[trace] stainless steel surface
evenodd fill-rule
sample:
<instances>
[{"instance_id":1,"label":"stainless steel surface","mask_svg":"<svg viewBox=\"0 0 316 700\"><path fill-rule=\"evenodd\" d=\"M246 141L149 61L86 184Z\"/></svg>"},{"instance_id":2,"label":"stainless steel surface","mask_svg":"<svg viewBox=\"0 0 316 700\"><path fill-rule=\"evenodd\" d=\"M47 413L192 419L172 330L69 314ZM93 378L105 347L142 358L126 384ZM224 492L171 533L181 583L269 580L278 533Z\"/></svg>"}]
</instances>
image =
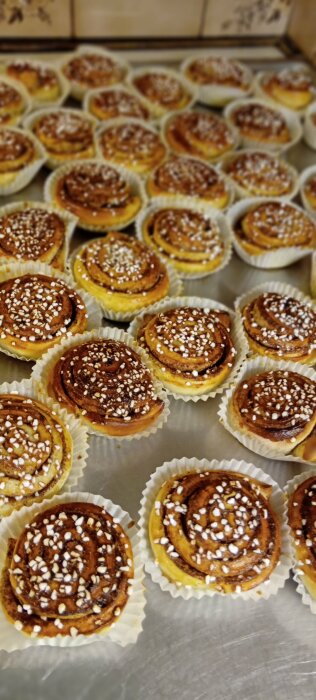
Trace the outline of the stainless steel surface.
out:
<instances>
[{"instance_id":1,"label":"stainless steel surface","mask_svg":"<svg viewBox=\"0 0 316 700\"><path fill-rule=\"evenodd\" d=\"M10 654L0 652L1 683L0 698L31 700L52 700L64 696L71 700L155 700L177 698L184 700L223 700L229 697L238 700L314 700L316 696L316 619L302 603L291 580L278 595L257 603L215 598L189 602L180 599L174 600L146 578L147 613L143 631L136 645L123 649L107 642L71 650L40 647ZM171 400L171 415L165 427L153 436L133 443L117 444L92 436L88 464L79 488L101 494L120 504L136 519L142 490L151 472L166 460L176 457L237 458L252 462L273 476L281 486L298 471L297 466L286 462L275 462L256 456L233 439L217 421L218 398L194 404ZM293 284L305 292L309 292L310 257L284 270L263 271L250 268L234 255L228 267L208 278L185 283L185 293L213 298L232 306L235 296L262 282L276 279ZM29 376L31 365L0 356L1 381ZM301 144L288 154L288 159L300 169L315 162L316 155ZM9 199L42 198L43 173L26 191ZM75 235L77 244L85 239L83 232Z\"/></svg>"}]
</instances>

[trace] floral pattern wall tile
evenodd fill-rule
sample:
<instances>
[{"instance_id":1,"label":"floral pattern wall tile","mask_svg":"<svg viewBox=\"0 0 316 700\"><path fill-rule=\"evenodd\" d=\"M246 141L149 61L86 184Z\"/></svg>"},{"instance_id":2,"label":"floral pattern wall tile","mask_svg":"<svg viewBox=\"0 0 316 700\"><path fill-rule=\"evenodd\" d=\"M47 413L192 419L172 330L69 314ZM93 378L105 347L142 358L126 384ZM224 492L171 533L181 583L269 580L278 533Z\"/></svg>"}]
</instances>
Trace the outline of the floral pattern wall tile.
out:
<instances>
[{"instance_id":1,"label":"floral pattern wall tile","mask_svg":"<svg viewBox=\"0 0 316 700\"><path fill-rule=\"evenodd\" d=\"M207 4L205 18L203 34L207 36L272 35L282 35L286 29L291 9L292 0L225 0L222 2L219 0L207 0Z\"/></svg>"},{"instance_id":2,"label":"floral pattern wall tile","mask_svg":"<svg viewBox=\"0 0 316 700\"><path fill-rule=\"evenodd\" d=\"M31 37L64 37L70 36L71 32L70 9L70 0L0 0L0 36L10 38Z\"/></svg>"}]
</instances>

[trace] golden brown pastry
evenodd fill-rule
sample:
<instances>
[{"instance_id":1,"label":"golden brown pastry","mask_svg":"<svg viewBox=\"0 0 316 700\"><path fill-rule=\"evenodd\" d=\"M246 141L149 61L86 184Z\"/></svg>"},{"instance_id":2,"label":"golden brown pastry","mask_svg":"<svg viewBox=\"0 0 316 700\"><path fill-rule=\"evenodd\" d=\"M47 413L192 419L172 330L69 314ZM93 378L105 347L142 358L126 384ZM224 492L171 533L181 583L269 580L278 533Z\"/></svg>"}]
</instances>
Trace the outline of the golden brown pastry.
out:
<instances>
[{"instance_id":1,"label":"golden brown pastry","mask_svg":"<svg viewBox=\"0 0 316 700\"><path fill-rule=\"evenodd\" d=\"M80 342L64 352L53 364L50 368L47 381L47 392L70 412L75 414L94 431L110 436L117 437L132 436L148 430L156 423L164 408L164 401L157 395L151 374L136 351L123 342L108 338Z\"/></svg>"},{"instance_id":2,"label":"golden brown pastry","mask_svg":"<svg viewBox=\"0 0 316 700\"><path fill-rule=\"evenodd\" d=\"M80 226L97 230L106 230L107 228L124 227L132 221L140 210L142 205L140 194L134 194L132 186L126 178L114 167L98 161L89 161L75 164L65 170L61 168L55 181L54 186L53 202L58 206L69 211L78 217Z\"/></svg>"},{"instance_id":3,"label":"golden brown pastry","mask_svg":"<svg viewBox=\"0 0 316 700\"><path fill-rule=\"evenodd\" d=\"M167 150L159 135L156 131L140 121L127 119L122 122L114 123L110 126L103 129L99 134L98 139L99 145L102 155L106 160L125 167L132 171L143 175L151 172L153 168L159 165L166 155Z\"/></svg>"},{"instance_id":4,"label":"golden brown pastry","mask_svg":"<svg viewBox=\"0 0 316 700\"><path fill-rule=\"evenodd\" d=\"M104 121L118 117L129 117L147 120L150 116L149 111L138 96L129 91L123 87L113 87L102 90L94 91L87 103L87 108L90 113L100 121Z\"/></svg>"},{"instance_id":5,"label":"golden brown pastry","mask_svg":"<svg viewBox=\"0 0 316 700\"><path fill-rule=\"evenodd\" d=\"M281 161L273 155L259 150L257 151L248 151L237 153L228 159L222 166L224 171L233 181L244 196L280 197L292 195L295 185L295 176L291 169L285 161Z\"/></svg>"},{"instance_id":6,"label":"golden brown pastry","mask_svg":"<svg viewBox=\"0 0 316 700\"><path fill-rule=\"evenodd\" d=\"M25 261L38 261L49 264L58 269L64 270L66 247L66 224L59 214L32 204L21 209L10 211L0 216L0 263L11 262L18 260Z\"/></svg>"},{"instance_id":7,"label":"golden brown pastry","mask_svg":"<svg viewBox=\"0 0 316 700\"><path fill-rule=\"evenodd\" d=\"M253 589L267 581L278 564L281 552L281 525L270 501L272 486L238 472L209 470L196 472L176 473L163 484L156 495L149 521L149 537L154 557L163 574L172 582L196 588L211 589L224 594L239 593Z\"/></svg>"},{"instance_id":8,"label":"golden brown pastry","mask_svg":"<svg viewBox=\"0 0 316 700\"><path fill-rule=\"evenodd\" d=\"M257 354L277 359L285 359L311 365L316 364L316 313L311 304L303 303L292 297L274 292L265 292L260 294L241 309L243 326L250 348Z\"/></svg>"},{"instance_id":9,"label":"golden brown pastry","mask_svg":"<svg viewBox=\"0 0 316 700\"><path fill-rule=\"evenodd\" d=\"M140 96L146 99L149 108L153 116L158 118L167 113L183 109L189 105L193 99L189 87L187 89L179 75L175 72L164 70L159 68L155 69L151 69L142 71L134 75L131 80L131 84Z\"/></svg>"},{"instance_id":10,"label":"golden brown pastry","mask_svg":"<svg viewBox=\"0 0 316 700\"><path fill-rule=\"evenodd\" d=\"M312 461L316 459L316 450L315 437L313 433L316 423L316 382L297 372L282 369L259 372L240 381L234 392L229 407L229 417L231 425L247 436L259 440L266 449L285 454L291 453L304 459Z\"/></svg>"},{"instance_id":11,"label":"golden brown pastry","mask_svg":"<svg viewBox=\"0 0 316 700\"><path fill-rule=\"evenodd\" d=\"M231 112L230 119L241 137L249 141L260 142L261 145L265 145L269 147L280 147L291 142L291 134L285 118L281 112L269 106L259 102L250 102L235 107Z\"/></svg>"},{"instance_id":12,"label":"golden brown pastry","mask_svg":"<svg viewBox=\"0 0 316 700\"><path fill-rule=\"evenodd\" d=\"M17 539L9 539L6 563L2 572L0 588L1 604L6 616L18 630L33 637L46 637L88 635L106 631L120 618L128 601L131 580L134 576L133 553L130 541L122 527L105 509L92 503L74 501L59 503L39 512L25 527Z\"/></svg>"},{"instance_id":13,"label":"golden brown pastry","mask_svg":"<svg viewBox=\"0 0 316 700\"><path fill-rule=\"evenodd\" d=\"M9 76L21 82L28 91L34 100L45 103L57 101L62 96L62 89L57 71L51 65L30 60L20 59L14 59L7 64L6 71Z\"/></svg>"},{"instance_id":14,"label":"golden brown pastry","mask_svg":"<svg viewBox=\"0 0 316 700\"><path fill-rule=\"evenodd\" d=\"M200 111L188 111L176 114L169 118L166 123L164 131L167 142L172 151L181 154L195 156L208 160L213 160L234 149L236 143L236 139L232 132L223 119L211 113Z\"/></svg>"},{"instance_id":15,"label":"golden brown pastry","mask_svg":"<svg viewBox=\"0 0 316 700\"><path fill-rule=\"evenodd\" d=\"M10 82L4 78L0 78L0 126L15 125L20 119L27 109L27 104L22 93L19 88L19 83L15 83L15 81Z\"/></svg>"},{"instance_id":16,"label":"golden brown pastry","mask_svg":"<svg viewBox=\"0 0 316 700\"><path fill-rule=\"evenodd\" d=\"M228 204L230 199L230 192L223 176L213 167L209 164L200 160L183 156L174 156L170 155L148 178L147 183L147 191L150 197L163 196L167 196L174 197L180 195L193 198L209 204L214 207L221 209L225 208Z\"/></svg>"},{"instance_id":17,"label":"golden brown pastry","mask_svg":"<svg viewBox=\"0 0 316 700\"><path fill-rule=\"evenodd\" d=\"M26 132L11 128L0 128L0 185L7 185L13 182L24 168L32 163L37 157L35 146L33 142Z\"/></svg>"},{"instance_id":18,"label":"golden brown pastry","mask_svg":"<svg viewBox=\"0 0 316 700\"><path fill-rule=\"evenodd\" d=\"M296 568L305 587L312 598L316 600L316 490L316 474L306 474L305 480L298 484L289 497L288 504L288 519L292 534L295 552Z\"/></svg>"},{"instance_id":19,"label":"golden brown pastry","mask_svg":"<svg viewBox=\"0 0 316 700\"><path fill-rule=\"evenodd\" d=\"M293 68L283 68L280 72L269 74L261 79L261 88L266 95L287 108L295 110L301 110L308 106L310 102L314 99L315 94L315 90L312 78L306 71Z\"/></svg>"},{"instance_id":20,"label":"golden brown pastry","mask_svg":"<svg viewBox=\"0 0 316 700\"><path fill-rule=\"evenodd\" d=\"M138 343L148 354L156 376L170 391L189 396L196 396L216 390L228 377L231 372L236 360L236 351L231 334L231 319L228 312L220 310L198 307L183 306L169 309L159 312L146 314L138 328L137 337Z\"/></svg>"},{"instance_id":21,"label":"golden brown pastry","mask_svg":"<svg viewBox=\"0 0 316 700\"><path fill-rule=\"evenodd\" d=\"M42 274L25 274L0 282L0 350L11 352L21 359L34 360L38 358L51 347L69 335L85 331L87 326L87 314L85 304L77 292L60 279Z\"/></svg>"},{"instance_id":22,"label":"golden brown pastry","mask_svg":"<svg viewBox=\"0 0 316 700\"><path fill-rule=\"evenodd\" d=\"M73 266L73 274L77 283L97 299L105 310L133 315L147 306L167 296L170 290L170 283L167 270L161 259L145 245L130 235L118 232L108 232L105 236L87 243L80 248L74 259Z\"/></svg>"},{"instance_id":23,"label":"golden brown pastry","mask_svg":"<svg viewBox=\"0 0 316 700\"><path fill-rule=\"evenodd\" d=\"M72 462L72 438L68 429L54 411L41 402L27 396L12 393L0 394L0 453L1 467L0 486L1 490L0 499L0 517L6 517L14 510L52 496L60 491L68 477Z\"/></svg>"},{"instance_id":24,"label":"golden brown pastry","mask_svg":"<svg viewBox=\"0 0 316 700\"><path fill-rule=\"evenodd\" d=\"M316 244L316 226L308 215L302 210L288 203L274 200L254 205L235 225L234 231L239 243L246 252L252 255L259 255L269 251L295 246L311 248Z\"/></svg>"},{"instance_id":25,"label":"golden brown pastry","mask_svg":"<svg viewBox=\"0 0 316 700\"><path fill-rule=\"evenodd\" d=\"M303 191L307 201L311 208L316 210L316 175L312 175L311 177L307 179L303 186Z\"/></svg>"},{"instance_id":26,"label":"golden brown pastry","mask_svg":"<svg viewBox=\"0 0 316 700\"><path fill-rule=\"evenodd\" d=\"M244 66L236 61L227 58L211 56L201 56L193 60L187 66L185 72L186 77L195 83L201 86L218 86L232 88L236 88L246 92L249 88L249 81Z\"/></svg>"},{"instance_id":27,"label":"golden brown pastry","mask_svg":"<svg viewBox=\"0 0 316 700\"><path fill-rule=\"evenodd\" d=\"M219 225L215 219L207 213L184 207L171 207L162 207L147 214L142 223L142 235L145 243L158 253L180 273L192 274L196 275L214 272L223 262L225 251L224 242Z\"/></svg>"},{"instance_id":28,"label":"golden brown pastry","mask_svg":"<svg viewBox=\"0 0 316 700\"><path fill-rule=\"evenodd\" d=\"M95 88L110 86L123 81L127 72L125 66L116 59L115 55L106 52L102 53L90 51L77 53L65 63L62 69L63 73L70 83L84 91Z\"/></svg>"},{"instance_id":29,"label":"golden brown pastry","mask_svg":"<svg viewBox=\"0 0 316 700\"><path fill-rule=\"evenodd\" d=\"M85 116L82 112L68 109L57 109L50 112L39 113L37 118L33 121L32 130L42 144L49 156L60 164L77 159L90 158L95 157L94 134L94 126L91 120Z\"/></svg>"}]
</instances>

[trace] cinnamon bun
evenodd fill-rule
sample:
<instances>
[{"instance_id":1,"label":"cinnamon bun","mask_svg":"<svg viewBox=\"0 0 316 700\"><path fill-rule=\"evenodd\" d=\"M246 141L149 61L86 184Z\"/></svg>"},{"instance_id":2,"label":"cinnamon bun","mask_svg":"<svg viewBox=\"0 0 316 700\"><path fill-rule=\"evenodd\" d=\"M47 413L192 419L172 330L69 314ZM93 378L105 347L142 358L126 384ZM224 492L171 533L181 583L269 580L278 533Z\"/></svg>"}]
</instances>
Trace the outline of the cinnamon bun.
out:
<instances>
[{"instance_id":1,"label":"cinnamon bun","mask_svg":"<svg viewBox=\"0 0 316 700\"><path fill-rule=\"evenodd\" d=\"M0 282L0 350L12 354L20 359L33 360L38 358L51 347L69 335L85 331L87 326L87 314L85 304L77 292L61 279L43 274L24 274L17 277L12 276Z\"/></svg>"},{"instance_id":2,"label":"cinnamon bun","mask_svg":"<svg viewBox=\"0 0 316 700\"><path fill-rule=\"evenodd\" d=\"M106 312L123 313L132 316L147 306L167 296L170 290L170 284L167 269L158 256L145 245L128 234L116 232L109 232L103 237L84 244L75 255L73 265L73 274L77 284L94 296Z\"/></svg>"},{"instance_id":3,"label":"cinnamon bun","mask_svg":"<svg viewBox=\"0 0 316 700\"><path fill-rule=\"evenodd\" d=\"M129 117L148 120L150 116L149 111L138 96L134 94L126 88L122 87L115 87L111 88L106 88L102 90L94 90L88 93L86 104L87 110L96 118L101 121L105 121L111 119L119 117Z\"/></svg>"},{"instance_id":4,"label":"cinnamon bun","mask_svg":"<svg viewBox=\"0 0 316 700\"><path fill-rule=\"evenodd\" d=\"M309 177L303 184L302 188L303 192L303 197L305 198L309 208L314 212L316 211L316 174Z\"/></svg>"},{"instance_id":5,"label":"cinnamon bun","mask_svg":"<svg viewBox=\"0 0 316 700\"><path fill-rule=\"evenodd\" d=\"M290 453L303 459L316 460L316 450L314 433L316 422L316 382L298 371L276 369L268 371L263 371L246 377L236 386L229 404L229 423L241 433L251 438L256 438L268 450L285 455ZM313 443L313 455L310 449Z\"/></svg>"},{"instance_id":6,"label":"cinnamon bun","mask_svg":"<svg viewBox=\"0 0 316 700\"><path fill-rule=\"evenodd\" d=\"M45 404L27 396L14 393L2 394L0 396L0 451L1 467L0 486L1 490L0 501L0 517L6 517L14 510L52 496L60 490L68 477L72 462L72 438L68 429L54 411Z\"/></svg>"},{"instance_id":7,"label":"cinnamon bun","mask_svg":"<svg viewBox=\"0 0 316 700\"><path fill-rule=\"evenodd\" d=\"M56 268L63 270L65 262L66 252L67 223L58 212L43 208L42 203L37 206L35 202L25 203L23 207L13 206L4 213L0 214L0 263L18 261L37 261L49 264Z\"/></svg>"},{"instance_id":8,"label":"cinnamon bun","mask_svg":"<svg viewBox=\"0 0 316 700\"><path fill-rule=\"evenodd\" d=\"M134 172L145 175L151 172L153 168L159 165L166 155L166 148L159 135L153 128L144 123L140 120L130 119L117 119L104 126L102 130L98 135L98 142L102 155L106 160L125 167Z\"/></svg>"},{"instance_id":9,"label":"cinnamon bun","mask_svg":"<svg viewBox=\"0 0 316 700\"><path fill-rule=\"evenodd\" d=\"M130 181L123 171L100 161L84 161L71 166L61 167L53 173L53 178L49 181L47 198L52 199L57 206L70 212L78 217L79 225L88 229L103 231L108 229L123 228L134 220L142 205L141 188L138 180Z\"/></svg>"},{"instance_id":10,"label":"cinnamon bun","mask_svg":"<svg viewBox=\"0 0 316 700\"><path fill-rule=\"evenodd\" d=\"M285 68L277 73L273 73L263 74L260 81L260 87L263 93L269 98L287 108L294 110L301 110L306 108L315 97L315 88L311 76L307 71L295 68Z\"/></svg>"},{"instance_id":11,"label":"cinnamon bun","mask_svg":"<svg viewBox=\"0 0 316 700\"><path fill-rule=\"evenodd\" d=\"M9 538L6 563L2 571L0 589L1 603L4 613L17 630L33 637L46 637L88 635L105 632L119 620L129 599L131 581L134 577L134 563L131 543L121 524L105 508L90 502L74 501L70 502L60 502L37 513L24 528L17 539Z\"/></svg>"},{"instance_id":12,"label":"cinnamon bun","mask_svg":"<svg viewBox=\"0 0 316 700\"><path fill-rule=\"evenodd\" d=\"M197 396L209 393L220 387L229 376L236 362L237 353L232 336L232 321L228 312L220 309L186 306L175 307L155 312L151 312L144 314L137 327L137 340L139 344L146 352L149 358L156 376L170 392L190 396Z\"/></svg>"},{"instance_id":13,"label":"cinnamon bun","mask_svg":"<svg viewBox=\"0 0 316 700\"><path fill-rule=\"evenodd\" d=\"M183 206L172 207L162 206L154 210L149 210L141 224L141 234L144 242L160 255L181 274L198 276L214 272L222 265L225 255L225 243L220 225L215 218L207 212Z\"/></svg>"},{"instance_id":14,"label":"cinnamon bun","mask_svg":"<svg viewBox=\"0 0 316 700\"><path fill-rule=\"evenodd\" d=\"M6 69L7 75L21 82L28 91L34 100L45 103L57 101L62 95L62 88L58 73L51 65L40 62L22 59L15 59L7 64Z\"/></svg>"},{"instance_id":15,"label":"cinnamon bun","mask_svg":"<svg viewBox=\"0 0 316 700\"><path fill-rule=\"evenodd\" d=\"M106 87L123 82L126 76L128 67L112 53L105 51L92 50L80 50L74 54L66 61L62 67L62 72L71 84L73 96L80 99L86 91L90 89Z\"/></svg>"},{"instance_id":16,"label":"cinnamon bun","mask_svg":"<svg viewBox=\"0 0 316 700\"><path fill-rule=\"evenodd\" d=\"M0 126L14 125L18 123L24 113L25 113L29 106L25 93L17 82L1 76L0 83Z\"/></svg>"},{"instance_id":17,"label":"cinnamon bun","mask_svg":"<svg viewBox=\"0 0 316 700\"><path fill-rule=\"evenodd\" d=\"M148 178L147 183L147 191L150 197L165 196L174 197L180 195L193 198L197 201L201 201L219 209L225 208L229 203L231 195L228 185L223 176L213 167L209 164L200 160L189 157L181 156L174 156L170 155Z\"/></svg>"},{"instance_id":18,"label":"cinnamon bun","mask_svg":"<svg viewBox=\"0 0 316 700\"><path fill-rule=\"evenodd\" d=\"M279 148L291 143L292 137L287 121L282 112L259 101L247 101L249 102L234 105L229 111L229 117L231 122L238 132L241 138L248 142L256 142L269 148Z\"/></svg>"},{"instance_id":19,"label":"cinnamon bun","mask_svg":"<svg viewBox=\"0 0 316 700\"><path fill-rule=\"evenodd\" d=\"M27 133L14 128L0 128L0 186L4 186L12 183L24 168L32 163L38 157L34 143Z\"/></svg>"},{"instance_id":20,"label":"cinnamon bun","mask_svg":"<svg viewBox=\"0 0 316 700\"><path fill-rule=\"evenodd\" d=\"M288 500L288 519L291 531L294 547L296 564L295 569L299 574L301 581L313 600L316 600L316 521L316 475L306 473L305 478L292 488Z\"/></svg>"},{"instance_id":21,"label":"cinnamon bun","mask_svg":"<svg viewBox=\"0 0 316 700\"><path fill-rule=\"evenodd\" d=\"M231 129L223 119L209 112L197 111L185 111L169 117L165 124L164 131L165 138L172 151L181 154L195 156L208 160L213 160L217 159L226 153L234 149L236 145L236 138Z\"/></svg>"},{"instance_id":22,"label":"cinnamon bun","mask_svg":"<svg viewBox=\"0 0 316 700\"><path fill-rule=\"evenodd\" d=\"M205 55L185 62L184 69L185 76L191 81L201 87L222 87L240 91L246 93L249 91L251 82L251 74L243 64L228 58Z\"/></svg>"},{"instance_id":23,"label":"cinnamon bun","mask_svg":"<svg viewBox=\"0 0 316 700\"><path fill-rule=\"evenodd\" d=\"M143 69L134 72L130 79L130 84L141 98L146 100L146 105L149 109L153 117L159 118L168 113L180 110L189 106L193 102L192 91L189 84L175 71L167 70L158 67L154 68Z\"/></svg>"},{"instance_id":24,"label":"cinnamon bun","mask_svg":"<svg viewBox=\"0 0 316 700\"><path fill-rule=\"evenodd\" d=\"M316 364L316 313L311 304L304 303L295 298L274 292L267 291L256 296L248 303L241 310L244 331L250 348L257 354L278 359L286 359L310 365Z\"/></svg>"},{"instance_id":25,"label":"cinnamon bun","mask_svg":"<svg viewBox=\"0 0 316 700\"><path fill-rule=\"evenodd\" d=\"M70 412L75 414L94 432L114 437L125 437L137 435L152 428L157 422L164 409L165 403L157 394L151 374L138 353L130 346L124 342L106 337L87 341L83 339L67 349L58 358L53 360L48 370L45 382L48 393Z\"/></svg>"},{"instance_id":26,"label":"cinnamon bun","mask_svg":"<svg viewBox=\"0 0 316 700\"><path fill-rule=\"evenodd\" d=\"M94 134L94 124L90 117L77 110L59 108L48 111L41 111L32 115L30 123L31 129L41 143L54 166L70 160L89 158L95 157Z\"/></svg>"},{"instance_id":27,"label":"cinnamon bun","mask_svg":"<svg viewBox=\"0 0 316 700\"><path fill-rule=\"evenodd\" d=\"M155 560L165 577L178 585L214 591L223 594L237 594L255 589L268 581L280 561L282 541L280 520L271 502L272 486L237 471L219 470L176 472L165 481L156 494L148 525L150 544Z\"/></svg>"},{"instance_id":28,"label":"cinnamon bun","mask_svg":"<svg viewBox=\"0 0 316 700\"><path fill-rule=\"evenodd\" d=\"M238 194L244 197L258 196L267 197L290 197L295 193L297 176L294 169L287 163L278 159L273 155L259 150L253 151L242 151L231 156L227 160L222 163L222 169L229 177L233 182L236 187Z\"/></svg>"},{"instance_id":29,"label":"cinnamon bun","mask_svg":"<svg viewBox=\"0 0 316 700\"><path fill-rule=\"evenodd\" d=\"M266 252L295 246L300 247L313 248L316 241L316 226L310 217L300 208L286 202L272 200L253 205L235 224L234 232L238 242L245 251L251 255L260 255Z\"/></svg>"}]
</instances>

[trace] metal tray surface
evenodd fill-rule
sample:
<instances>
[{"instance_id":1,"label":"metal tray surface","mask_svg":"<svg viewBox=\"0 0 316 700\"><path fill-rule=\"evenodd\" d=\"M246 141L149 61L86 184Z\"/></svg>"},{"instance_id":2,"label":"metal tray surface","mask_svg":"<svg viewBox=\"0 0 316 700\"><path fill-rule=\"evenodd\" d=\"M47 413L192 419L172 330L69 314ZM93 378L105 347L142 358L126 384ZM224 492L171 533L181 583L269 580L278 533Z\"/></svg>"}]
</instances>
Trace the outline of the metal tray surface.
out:
<instances>
[{"instance_id":1,"label":"metal tray surface","mask_svg":"<svg viewBox=\"0 0 316 700\"><path fill-rule=\"evenodd\" d=\"M247 602L216 597L189 601L171 598L146 576L146 617L143 631L136 644L123 649L107 641L73 649L40 647L10 654L0 652L1 685L0 698L16 700L52 700L64 696L70 700L165 700L173 698L184 700L223 700L230 696L235 700L316 700L316 619L302 603L293 580L287 582L284 589L267 601ZM218 422L217 413L219 402L219 398L193 404L171 399L171 415L164 428L151 437L123 444L92 436L87 469L77 489L101 494L119 504L136 520L143 488L153 470L164 462L175 457L242 459L254 463L272 476L282 486L301 469L297 464L273 461L255 455L238 443ZM184 294L211 297L232 307L236 296L263 282L277 280L295 285L304 292L309 293L310 257L306 258L286 269L268 271L250 268L234 254L230 264L223 271L204 279L184 282ZM29 376L32 365L0 355L0 381L8 381ZM288 160L300 170L316 162L316 155L302 143L287 153ZM42 186L46 173L41 172L27 189L7 200L42 199ZM73 243L77 245L86 239L83 232L76 232ZM255 69L261 69L265 66L256 62Z\"/></svg>"}]
</instances>

